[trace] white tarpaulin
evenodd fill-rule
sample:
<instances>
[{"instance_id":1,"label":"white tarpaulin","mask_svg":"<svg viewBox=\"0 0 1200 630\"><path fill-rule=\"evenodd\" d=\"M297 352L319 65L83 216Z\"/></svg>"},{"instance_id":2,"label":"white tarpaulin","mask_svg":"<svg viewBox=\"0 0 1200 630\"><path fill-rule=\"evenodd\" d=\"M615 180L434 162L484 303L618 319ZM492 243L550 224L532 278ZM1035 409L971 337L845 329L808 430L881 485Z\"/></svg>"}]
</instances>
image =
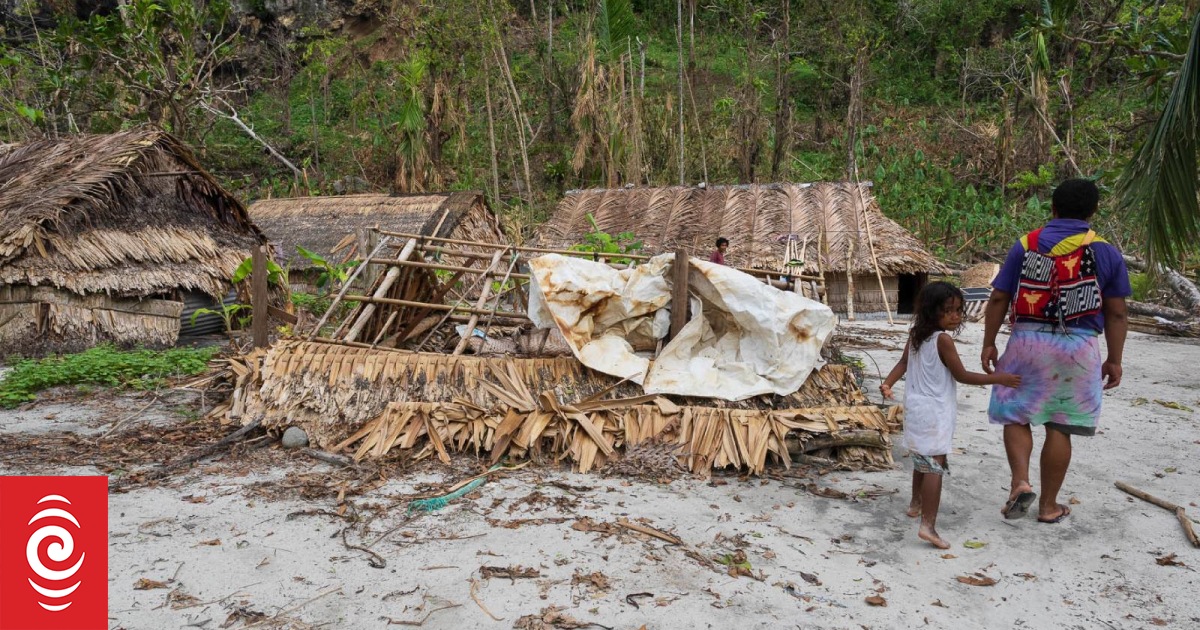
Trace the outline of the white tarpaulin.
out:
<instances>
[{"instance_id":1,"label":"white tarpaulin","mask_svg":"<svg viewBox=\"0 0 1200 630\"><path fill-rule=\"evenodd\" d=\"M834 330L836 319L829 307L791 292L778 290L738 270L693 258L689 261L691 318L678 335L653 358L657 344L669 332L673 254L660 255L635 268L618 270L598 262L552 254L530 260L532 277L529 313L532 320L540 328L558 327L577 358L592 369L639 383L646 392L738 400L762 394L789 395L797 390L820 361L820 350Z\"/></svg>"}]
</instances>

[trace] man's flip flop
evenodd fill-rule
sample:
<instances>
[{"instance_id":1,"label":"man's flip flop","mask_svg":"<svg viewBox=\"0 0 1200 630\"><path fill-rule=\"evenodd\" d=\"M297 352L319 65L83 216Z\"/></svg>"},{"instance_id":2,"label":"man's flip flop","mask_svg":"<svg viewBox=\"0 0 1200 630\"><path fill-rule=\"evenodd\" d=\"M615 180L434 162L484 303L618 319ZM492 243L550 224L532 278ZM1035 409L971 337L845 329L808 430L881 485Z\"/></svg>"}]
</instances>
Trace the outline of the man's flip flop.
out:
<instances>
[{"instance_id":1,"label":"man's flip flop","mask_svg":"<svg viewBox=\"0 0 1200 630\"><path fill-rule=\"evenodd\" d=\"M1037 519L1039 523L1043 523L1050 524L1059 523L1065 519L1066 517L1070 515L1071 511L1069 507L1060 505L1062 512L1058 516L1051 519L1045 519L1041 517Z\"/></svg>"},{"instance_id":2,"label":"man's flip flop","mask_svg":"<svg viewBox=\"0 0 1200 630\"><path fill-rule=\"evenodd\" d=\"M1024 491L1008 501L1004 507L1003 514L1005 519L1013 519L1020 518L1026 515L1029 508L1036 499L1037 494L1031 491Z\"/></svg>"}]
</instances>

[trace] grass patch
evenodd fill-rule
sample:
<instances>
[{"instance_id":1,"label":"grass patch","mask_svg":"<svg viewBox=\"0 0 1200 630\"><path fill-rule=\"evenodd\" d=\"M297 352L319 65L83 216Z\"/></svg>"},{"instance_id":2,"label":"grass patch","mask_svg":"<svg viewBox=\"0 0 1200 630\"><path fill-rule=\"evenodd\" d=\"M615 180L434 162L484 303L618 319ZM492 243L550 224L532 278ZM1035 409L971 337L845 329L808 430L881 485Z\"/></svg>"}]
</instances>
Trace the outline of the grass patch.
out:
<instances>
[{"instance_id":1,"label":"grass patch","mask_svg":"<svg viewBox=\"0 0 1200 630\"><path fill-rule=\"evenodd\" d=\"M161 351L145 350L121 351L105 344L76 354L19 361L0 382L0 408L10 408L35 399L38 391L61 385L94 385L140 389L150 389L161 384L166 377L199 374L205 370L208 362L218 352L218 348L178 348Z\"/></svg>"}]
</instances>

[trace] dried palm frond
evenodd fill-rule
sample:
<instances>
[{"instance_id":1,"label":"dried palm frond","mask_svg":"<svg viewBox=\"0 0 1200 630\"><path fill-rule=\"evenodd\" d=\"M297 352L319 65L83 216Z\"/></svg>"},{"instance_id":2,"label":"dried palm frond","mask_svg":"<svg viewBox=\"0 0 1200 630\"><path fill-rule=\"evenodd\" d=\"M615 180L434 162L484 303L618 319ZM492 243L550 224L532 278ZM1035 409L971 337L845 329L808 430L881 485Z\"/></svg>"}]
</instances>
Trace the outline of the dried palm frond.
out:
<instances>
[{"instance_id":1,"label":"dried palm frond","mask_svg":"<svg viewBox=\"0 0 1200 630\"><path fill-rule=\"evenodd\" d=\"M853 429L879 432L885 441L889 427L880 409L866 403L851 374L844 366L829 365L814 373L797 393L786 397L764 397L735 403L645 395L636 385L588 370L572 357L524 359L424 354L287 340L232 364L235 393L220 413L235 422L258 418L266 428L303 427L316 445L335 450L350 449L356 459L380 457L399 449L416 458L435 456L444 461L454 452L490 453L494 462L502 457L572 462L583 473L612 461L624 447L654 441L674 445L681 465L694 473L707 474L714 467L734 466L761 475L770 461L789 463L786 437L790 432L827 433ZM890 462L890 451L878 456Z\"/></svg>"},{"instance_id":2,"label":"dried palm frond","mask_svg":"<svg viewBox=\"0 0 1200 630\"><path fill-rule=\"evenodd\" d=\"M814 244L822 234L828 258L821 263L827 272L845 272L851 242L855 243L849 265L855 274L875 274L870 248L865 246L867 220L870 224L879 269L885 276L906 273L945 273L947 269L908 232L883 215L867 184L823 182L809 185L791 184L611 189L597 189L567 192L551 219L539 230L539 245L562 249L579 242L593 229L586 215L592 214L600 228L610 233L631 232L644 241L647 251L657 253L684 246L693 255L707 256L717 235L731 239L730 263L746 267L778 268L785 255L787 235L809 236ZM807 269L817 269L818 248L812 246L805 251Z\"/></svg>"},{"instance_id":3,"label":"dried palm frond","mask_svg":"<svg viewBox=\"0 0 1200 630\"><path fill-rule=\"evenodd\" d=\"M79 135L26 143L0 154L0 284L54 285L79 294L98 292L143 296L183 288L198 289L220 299L229 291L228 279L263 237L249 219L243 205L202 168L187 147L170 135L147 126L108 135Z\"/></svg>"}]
</instances>

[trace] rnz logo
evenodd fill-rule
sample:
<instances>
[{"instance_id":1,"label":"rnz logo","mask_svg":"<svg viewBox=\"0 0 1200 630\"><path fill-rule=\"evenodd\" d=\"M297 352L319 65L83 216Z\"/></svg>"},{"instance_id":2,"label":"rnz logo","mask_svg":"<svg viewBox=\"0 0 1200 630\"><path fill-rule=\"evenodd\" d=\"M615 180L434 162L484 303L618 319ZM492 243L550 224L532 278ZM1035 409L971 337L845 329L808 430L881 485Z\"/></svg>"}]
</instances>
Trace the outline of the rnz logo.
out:
<instances>
[{"instance_id":1,"label":"rnz logo","mask_svg":"<svg viewBox=\"0 0 1200 630\"><path fill-rule=\"evenodd\" d=\"M42 543L47 540L51 541L45 549L45 554L54 564L68 563L76 553L73 532L65 528L65 524L73 525L75 532L81 528L80 523L70 511L70 501L59 495L47 495L38 500L38 504L49 504L55 507L46 507L33 516L28 524L39 526L26 543L26 558L29 566L38 579L29 578L29 583L39 595L38 604L47 611L59 612L68 608L72 603L69 598L82 584L82 580L74 580L85 560L86 552L79 553L77 561L67 569L59 570L48 568L42 559Z\"/></svg>"},{"instance_id":2,"label":"rnz logo","mask_svg":"<svg viewBox=\"0 0 1200 630\"><path fill-rule=\"evenodd\" d=\"M108 628L108 483L105 477L0 477L0 630L86 630Z\"/></svg>"}]
</instances>

